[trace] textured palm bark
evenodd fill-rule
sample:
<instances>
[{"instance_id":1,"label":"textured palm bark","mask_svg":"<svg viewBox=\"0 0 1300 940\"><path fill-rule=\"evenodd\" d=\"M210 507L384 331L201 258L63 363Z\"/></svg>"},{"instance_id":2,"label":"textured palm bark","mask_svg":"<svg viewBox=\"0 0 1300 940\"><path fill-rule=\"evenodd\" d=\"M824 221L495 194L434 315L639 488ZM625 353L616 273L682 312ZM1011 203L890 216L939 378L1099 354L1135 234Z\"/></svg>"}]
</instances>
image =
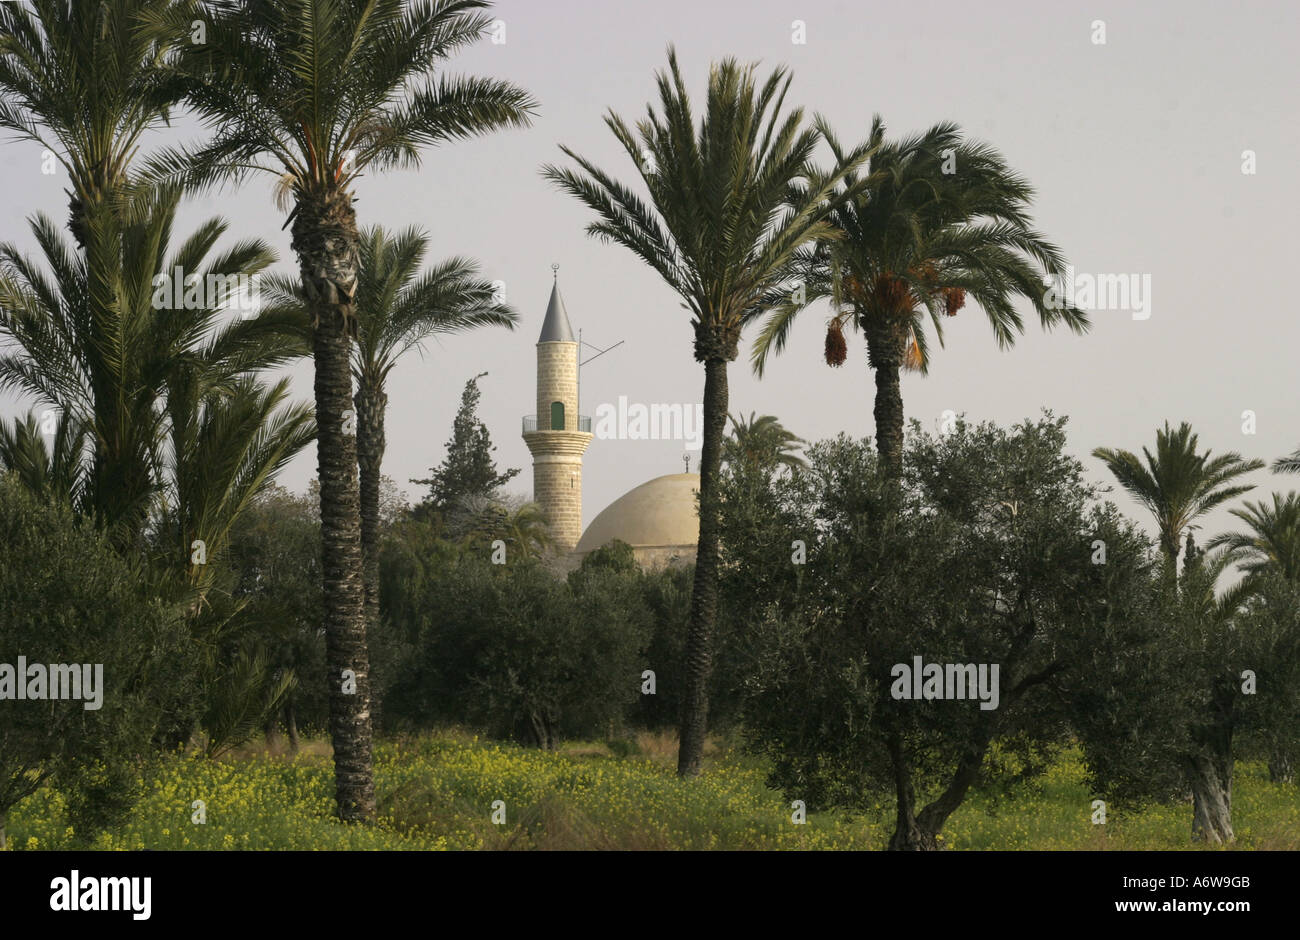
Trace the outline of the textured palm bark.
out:
<instances>
[{"instance_id":1,"label":"textured palm bark","mask_svg":"<svg viewBox=\"0 0 1300 940\"><path fill-rule=\"evenodd\" d=\"M868 319L865 331L867 339L869 362L874 372L875 386L874 414L877 448L884 474L894 478L901 477L904 418L900 379L900 372L904 357L907 325L902 319L873 317Z\"/></svg>"},{"instance_id":2,"label":"textured palm bark","mask_svg":"<svg viewBox=\"0 0 1300 940\"><path fill-rule=\"evenodd\" d=\"M264 727L264 738L267 749L273 753L277 751L280 745L281 737L279 731L279 713L273 712L268 714Z\"/></svg>"},{"instance_id":3,"label":"textured palm bark","mask_svg":"<svg viewBox=\"0 0 1300 940\"><path fill-rule=\"evenodd\" d=\"M729 403L727 365L737 357L739 330L698 328L695 345L697 359L705 364L704 419L700 473L699 509L700 525L685 656L686 686L681 710L678 776L695 777L701 772L708 717L708 686L712 671L714 635L718 601L719 538L719 508L715 497L721 462L721 449Z\"/></svg>"},{"instance_id":4,"label":"textured palm bark","mask_svg":"<svg viewBox=\"0 0 1300 940\"><path fill-rule=\"evenodd\" d=\"M294 218L292 246L298 258L304 292L313 320L318 469L320 487L326 660L338 812L343 821L373 820L375 808L371 747L370 679L366 633L360 529L357 456L352 397L350 346L356 328L352 305L356 287L358 262L358 235L350 194L341 189L300 195ZM345 672L355 675L355 692L346 692Z\"/></svg>"},{"instance_id":5,"label":"textured palm bark","mask_svg":"<svg viewBox=\"0 0 1300 940\"><path fill-rule=\"evenodd\" d=\"M359 387L354 397L357 419L357 443L360 495L360 512L366 622L368 635L377 629L379 620L379 497L382 462L386 446L384 418L388 399L383 390ZM379 725L381 704L377 687L372 686L372 725Z\"/></svg>"}]
</instances>

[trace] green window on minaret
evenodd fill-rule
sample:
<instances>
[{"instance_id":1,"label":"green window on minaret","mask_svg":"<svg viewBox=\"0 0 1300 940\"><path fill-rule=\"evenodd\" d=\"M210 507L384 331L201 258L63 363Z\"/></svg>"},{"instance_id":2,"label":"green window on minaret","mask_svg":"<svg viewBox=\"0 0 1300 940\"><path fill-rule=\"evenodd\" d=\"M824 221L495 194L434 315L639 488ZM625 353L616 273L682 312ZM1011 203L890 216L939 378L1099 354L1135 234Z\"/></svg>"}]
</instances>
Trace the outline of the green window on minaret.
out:
<instances>
[{"instance_id":1,"label":"green window on minaret","mask_svg":"<svg viewBox=\"0 0 1300 940\"><path fill-rule=\"evenodd\" d=\"M564 403L557 401L551 403L550 429L555 430L564 430L565 426Z\"/></svg>"}]
</instances>

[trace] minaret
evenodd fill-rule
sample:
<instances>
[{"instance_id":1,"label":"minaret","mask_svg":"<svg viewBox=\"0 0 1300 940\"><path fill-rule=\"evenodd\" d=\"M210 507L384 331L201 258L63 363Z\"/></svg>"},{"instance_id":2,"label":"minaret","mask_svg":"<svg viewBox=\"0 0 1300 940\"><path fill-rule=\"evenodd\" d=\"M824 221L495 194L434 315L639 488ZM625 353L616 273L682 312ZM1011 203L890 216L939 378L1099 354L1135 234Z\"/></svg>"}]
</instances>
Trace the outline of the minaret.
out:
<instances>
[{"instance_id":1,"label":"minaret","mask_svg":"<svg viewBox=\"0 0 1300 940\"><path fill-rule=\"evenodd\" d=\"M575 548L581 536L581 487L582 456L592 438L590 418L578 415L578 367L579 345L573 334L556 280L553 287L537 347L536 411L523 419L523 438L533 457L534 499L544 510L558 551L566 554Z\"/></svg>"}]
</instances>

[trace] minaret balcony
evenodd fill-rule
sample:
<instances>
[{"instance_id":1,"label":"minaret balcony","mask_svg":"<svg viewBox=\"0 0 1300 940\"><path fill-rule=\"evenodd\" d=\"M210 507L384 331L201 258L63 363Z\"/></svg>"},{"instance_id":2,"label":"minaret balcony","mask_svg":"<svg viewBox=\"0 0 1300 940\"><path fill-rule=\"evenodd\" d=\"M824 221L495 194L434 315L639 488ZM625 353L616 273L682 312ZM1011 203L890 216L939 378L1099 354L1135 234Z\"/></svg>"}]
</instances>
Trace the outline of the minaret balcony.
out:
<instances>
[{"instance_id":1,"label":"minaret balcony","mask_svg":"<svg viewBox=\"0 0 1300 940\"><path fill-rule=\"evenodd\" d=\"M592 427L592 418L588 416L577 416L576 421L572 418L566 419L564 428L556 428L552 426L552 417L548 415L524 415L522 421L524 433L555 430L574 431L585 433L591 433Z\"/></svg>"}]
</instances>

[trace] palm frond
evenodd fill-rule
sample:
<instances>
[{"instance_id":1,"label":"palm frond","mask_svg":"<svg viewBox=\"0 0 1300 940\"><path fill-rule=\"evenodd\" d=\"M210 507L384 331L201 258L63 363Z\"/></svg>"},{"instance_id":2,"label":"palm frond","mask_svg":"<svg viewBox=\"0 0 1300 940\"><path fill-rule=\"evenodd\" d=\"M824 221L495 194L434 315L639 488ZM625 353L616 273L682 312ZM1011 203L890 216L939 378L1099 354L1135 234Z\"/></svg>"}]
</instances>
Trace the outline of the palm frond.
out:
<instances>
[{"instance_id":1,"label":"palm frond","mask_svg":"<svg viewBox=\"0 0 1300 940\"><path fill-rule=\"evenodd\" d=\"M1104 462L1122 488L1154 514L1160 534L1161 547L1170 563L1178 557L1183 531L1196 520L1216 507L1252 489L1253 485L1233 484L1233 480L1264 467L1263 461L1245 459L1233 452L1215 456L1211 452L1197 453L1198 439L1186 421L1174 430L1167 423L1158 431L1155 454L1144 447L1142 459L1130 451L1098 448L1092 454Z\"/></svg>"}]
</instances>

